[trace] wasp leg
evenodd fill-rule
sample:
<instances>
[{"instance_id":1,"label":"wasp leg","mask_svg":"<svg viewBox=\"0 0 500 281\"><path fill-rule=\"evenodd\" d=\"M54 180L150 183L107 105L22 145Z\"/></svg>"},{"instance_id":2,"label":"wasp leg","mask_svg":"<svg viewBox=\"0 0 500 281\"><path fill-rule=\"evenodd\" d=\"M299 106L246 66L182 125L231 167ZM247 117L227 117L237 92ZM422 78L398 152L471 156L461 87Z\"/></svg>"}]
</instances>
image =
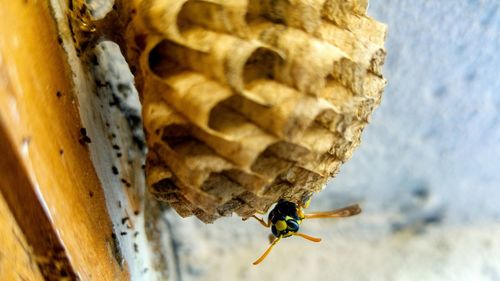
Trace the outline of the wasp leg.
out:
<instances>
[{"instance_id":1,"label":"wasp leg","mask_svg":"<svg viewBox=\"0 0 500 281\"><path fill-rule=\"evenodd\" d=\"M267 256L276 244L281 240L282 236L280 236L271 243L271 244L263 254L257 260L253 262L253 265L256 265L262 262Z\"/></svg>"},{"instance_id":2,"label":"wasp leg","mask_svg":"<svg viewBox=\"0 0 500 281\"><path fill-rule=\"evenodd\" d=\"M273 241L277 239L273 234L269 234L268 237L269 243L273 243Z\"/></svg>"},{"instance_id":3,"label":"wasp leg","mask_svg":"<svg viewBox=\"0 0 500 281\"><path fill-rule=\"evenodd\" d=\"M254 215L250 216L253 218L254 218L260 222L264 227L268 228L272 225L271 224L269 221L265 222L263 218L260 218Z\"/></svg>"},{"instance_id":4,"label":"wasp leg","mask_svg":"<svg viewBox=\"0 0 500 281\"><path fill-rule=\"evenodd\" d=\"M354 204L343 208L327 212L321 212L305 214L305 218L332 218L347 217L356 215L360 213L361 213L361 209L358 204Z\"/></svg>"},{"instance_id":5,"label":"wasp leg","mask_svg":"<svg viewBox=\"0 0 500 281\"><path fill-rule=\"evenodd\" d=\"M293 235L298 236L299 236L313 242L320 242L321 240L321 238L318 238L314 237L301 233L293 233Z\"/></svg>"}]
</instances>

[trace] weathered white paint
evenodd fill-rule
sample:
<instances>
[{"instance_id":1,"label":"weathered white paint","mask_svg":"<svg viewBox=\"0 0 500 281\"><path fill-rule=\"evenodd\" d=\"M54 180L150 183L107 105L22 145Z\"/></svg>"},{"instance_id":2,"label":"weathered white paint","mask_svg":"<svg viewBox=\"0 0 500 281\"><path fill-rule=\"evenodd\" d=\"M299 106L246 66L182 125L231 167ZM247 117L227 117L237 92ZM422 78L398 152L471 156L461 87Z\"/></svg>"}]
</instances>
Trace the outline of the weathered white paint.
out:
<instances>
[{"instance_id":1,"label":"weathered white paint","mask_svg":"<svg viewBox=\"0 0 500 281\"><path fill-rule=\"evenodd\" d=\"M65 1L52 0L51 3L56 21L73 74L76 100L78 104L82 123L92 141L89 147L91 158L104 191L107 207L121 255L116 256L118 261L128 268L132 280L165 280L167 275L175 277L175 272L170 273L162 261L168 255L174 256L170 251L171 244L165 243L161 236L151 237L151 229L157 229L163 233L167 233L167 225L164 220L155 220L145 212L147 205L145 199L149 196L146 192L143 165L145 161L145 150L137 142L144 141L141 122L132 127L130 120L140 116L141 107L131 72L117 44L109 41L103 41L89 48L87 55L94 55L95 59L91 62L81 59L77 56L67 24ZM114 1L95 1L100 12L94 15L108 11ZM112 166L117 168L118 175L114 174Z\"/></svg>"}]
</instances>

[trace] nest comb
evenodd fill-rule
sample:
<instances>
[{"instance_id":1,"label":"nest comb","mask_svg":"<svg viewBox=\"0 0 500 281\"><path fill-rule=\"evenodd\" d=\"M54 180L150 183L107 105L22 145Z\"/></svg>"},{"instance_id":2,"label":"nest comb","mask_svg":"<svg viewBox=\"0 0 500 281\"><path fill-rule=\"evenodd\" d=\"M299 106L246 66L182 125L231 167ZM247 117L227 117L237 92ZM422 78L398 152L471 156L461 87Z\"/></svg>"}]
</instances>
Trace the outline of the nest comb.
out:
<instances>
[{"instance_id":1,"label":"nest comb","mask_svg":"<svg viewBox=\"0 0 500 281\"><path fill-rule=\"evenodd\" d=\"M322 189L328 180L337 173L340 165L348 159L360 142L360 136L374 108L379 104L385 83L381 71L385 55L384 45L386 26L366 16L367 0L229 0L137 0L131 5L134 12L127 29L127 55L135 69L136 79L143 104L143 115L149 151L146 166L147 179L150 190L159 200L166 201L182 216L194 215L206 223L235 213L244 218L258 212L264 212L281 197L295 203Z\"/></svg>"}]
</instances>

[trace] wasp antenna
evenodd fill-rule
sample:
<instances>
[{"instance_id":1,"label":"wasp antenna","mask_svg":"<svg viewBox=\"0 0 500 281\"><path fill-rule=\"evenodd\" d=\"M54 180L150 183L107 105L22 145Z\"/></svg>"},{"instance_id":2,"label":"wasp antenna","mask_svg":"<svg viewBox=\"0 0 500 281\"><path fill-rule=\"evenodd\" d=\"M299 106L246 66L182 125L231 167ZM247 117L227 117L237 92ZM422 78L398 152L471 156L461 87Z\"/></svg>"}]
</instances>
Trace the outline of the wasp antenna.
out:
<instances>
[{"instance_id":1,"label":"wasp antenna","mask_svg":"<svg viewBox=\"0 0 500 281\"><path fill-rule=\"evenodd\" d=\"M319 242L323 239L314 237L301 233L293 233L293 235L298 236L299 236L313 242Z\"/></svg>"},{"instance_id":2,"label":"wasp antenna","mask_svg":"<svg viewBox=\"0 0 500 281\"><path fill-rule=\"evenodd\" d=\"M331 211L327 212L321 212L305 214L305 218L336 218L353 216L358 214L361 213L361 209L359 205L358 204L354 204L346 207Z\"/></svg>"},{"instance_id":3,"label":"wasp antenna","mask_svg":"<svg viewBox=\"0 0 500 281\"><path fill-rule=\"evenodd\" d=\"M253 265L257 265L263 261L271 251L276 244L281 240L282 236L280 236L271 243L271 244L263 254L257 260L253 262Z\"/></svg>"}]
</instances>

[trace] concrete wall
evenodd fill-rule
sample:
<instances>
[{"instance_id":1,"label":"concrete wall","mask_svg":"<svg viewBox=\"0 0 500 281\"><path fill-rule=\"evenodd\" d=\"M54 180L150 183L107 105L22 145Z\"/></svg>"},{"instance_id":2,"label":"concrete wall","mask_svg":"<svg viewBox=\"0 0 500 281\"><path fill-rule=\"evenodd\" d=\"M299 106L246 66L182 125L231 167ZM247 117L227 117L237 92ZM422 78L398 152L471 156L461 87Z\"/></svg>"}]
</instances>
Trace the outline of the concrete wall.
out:
<instances>
[{"instance_id":1,"label":"concrete wall","mask_svg":"<svg viewBox=\"0 0 500 281\"><path fill-rule=\"evenodd\" d=\"M422 1L400 0L371 0L370 15L389 25L388 52L385 74L389 82L383 101L364 133L361 147L322 193L316 196L311 205L311 210L328 210L353 202L360 202L365 210L361 216L344 220L310 220L302 225L303 232L324 238L320 245L297 238L283 240L263 264L256 267L250 265L268 245L268 231L253 221L243 222L236 218L224 219L207 226L194 219L180 219L174 214L166 215L175 226L174 236L183 280L399 280L500 280L500 131L500 2L496 0L432 0Z\"/></svg>"}]
</instances>

